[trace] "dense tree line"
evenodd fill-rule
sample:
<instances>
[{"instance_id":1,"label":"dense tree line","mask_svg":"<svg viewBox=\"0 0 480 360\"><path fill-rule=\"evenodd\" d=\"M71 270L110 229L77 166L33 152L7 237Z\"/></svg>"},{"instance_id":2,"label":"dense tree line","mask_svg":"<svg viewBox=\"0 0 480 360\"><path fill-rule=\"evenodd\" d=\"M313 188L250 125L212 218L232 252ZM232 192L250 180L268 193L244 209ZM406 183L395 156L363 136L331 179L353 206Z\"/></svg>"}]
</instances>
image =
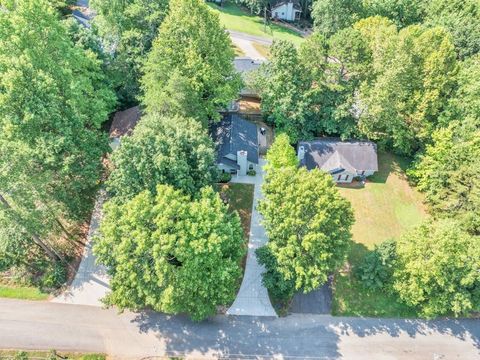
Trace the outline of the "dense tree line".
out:
<instances>
[{"instance_id":1,"label":"dense tree line","mask_svg":"<svg viewBox=\"0 0 480 360\"><path fill-rule=\"evenodd\" d=\"M88 216L101 172L101 157L108 148L107 137L100 131L100 127L114 107L116 100L102 71L101 64L95 53L76 45L70 37L68 29L55 8L46 0L3 2L0 14L0 163L0 246L1 270L19 267L34 271L40 281L45 280L44 286L53 286L62 281L60 262L64 267L71 247L77 239L70 231L70 225L85 220ZM39 276L52 266L57 269L43 277ZM63 245L57 240L60 236L72 244Z\"/></svg>"}]
</instances>

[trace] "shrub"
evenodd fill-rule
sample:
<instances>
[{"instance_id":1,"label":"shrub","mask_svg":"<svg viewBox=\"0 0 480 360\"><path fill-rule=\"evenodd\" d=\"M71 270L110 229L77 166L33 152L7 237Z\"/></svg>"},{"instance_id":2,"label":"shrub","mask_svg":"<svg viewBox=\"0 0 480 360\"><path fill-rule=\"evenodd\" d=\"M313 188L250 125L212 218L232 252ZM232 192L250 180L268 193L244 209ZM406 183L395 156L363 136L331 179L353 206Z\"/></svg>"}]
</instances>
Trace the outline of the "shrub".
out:
<instances>
[{"instance_id":1,"label":"shrub","mask_svg":"<svg viewBox=\"0 0 480 360\"><path fill-rule=\"evenodd\" d=\"M247 174L247 175L251 176L255 176L256 175L256 171L252 169L248 171Z\"/></svg>"},{"instance_id":2,"label":"shrub","mask_svg":"<svg viewBox=\"0 0 480 360\"><path fill-rule=\"evenodd\" d=\"M366 255L362 263L356 270L356 275L366 288L371 289L385 289L389 288L392 282L393 268L396 256L396 242L392 239L384 242L379 245L376 245L374 250Z\"/></svg>"},{"instance_id":3,"label":"shrub","mask_svg":"<svg viewBox=\"0 0 480 360\"><path fill-rule=\"evenodd\" d=\"M64 266L60 264L50 264L47 268L45 273L40 280L40 287L44 289L54 289L58 288L65 283L67 274L66 270Z\"/></svg>"},{"instance_id":4,"label":"shrub","mask_svg":"<svg viewBox=\"0 0 480 360\"><path fill-rule=\"evenodd\" d=\"M222 183L227 183L231 180L232 176L230 173L224 172L219 172L217 178L217 182Z\"/></svg>"}]
</instances>

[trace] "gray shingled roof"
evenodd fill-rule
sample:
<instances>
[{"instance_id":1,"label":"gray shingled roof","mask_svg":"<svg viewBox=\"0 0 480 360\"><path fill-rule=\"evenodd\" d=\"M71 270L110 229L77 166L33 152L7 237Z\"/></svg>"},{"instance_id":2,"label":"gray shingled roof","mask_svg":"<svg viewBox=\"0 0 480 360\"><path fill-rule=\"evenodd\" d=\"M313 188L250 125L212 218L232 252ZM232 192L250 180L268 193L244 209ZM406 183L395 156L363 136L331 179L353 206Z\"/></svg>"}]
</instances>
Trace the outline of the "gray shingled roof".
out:
<instances>
[{"instance_id":1,"label":"gray shingled roof","mask_svg":"<svg viewBox=\"0 0 480 360\"><path fill-rule=\"evenodd\" d=\"M212 137L216 145L217 153L217 161L225 163L229 161L225 156L232 154L236 156L238 151L247 151L247 157L248 161L258 164L258 131L256 125L234 114L227 114L221 121L213 126L211 130Z\"/></svg>"},{"instance_id":2,"label":"gray shingled roof","mask_svg":"<svg viewBox=\"0 0 480 360\"><path fill-rule=\"evenodd\" d=\"M345 170L352 173L365 170L378 171L377 148L375 143L368 141L361 141L357 140L343 141L337 138L324 138L311 141L304 141L299 143L299 147L303 146L305 150L305 156L300 165L306 166L309 170L317 168L327 171L333 174Z\"/></svg>"}]
</instances>

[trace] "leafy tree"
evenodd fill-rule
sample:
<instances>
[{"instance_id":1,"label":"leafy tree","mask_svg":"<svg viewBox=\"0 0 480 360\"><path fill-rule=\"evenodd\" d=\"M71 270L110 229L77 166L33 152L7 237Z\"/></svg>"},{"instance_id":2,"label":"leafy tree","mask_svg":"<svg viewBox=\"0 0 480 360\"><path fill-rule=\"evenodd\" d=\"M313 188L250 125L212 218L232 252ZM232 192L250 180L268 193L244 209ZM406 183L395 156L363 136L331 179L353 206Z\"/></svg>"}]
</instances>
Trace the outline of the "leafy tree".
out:
<instances>
[{"instance_id":1,"label":"leafy tree","mask_svg":"<svg viewBox=\"0 0 480 360\"><path fill-rule=\"evenodd\" d=\"M380 16L385 17L391 20L400 28L423 22L425 15L425 9L429 0L363 0L364 15L365 17L372 16Z\"/></svg>"},{"instance_id":2,"label":"leafy tree","mask_svg":"<svg viewBox=\"0 0 480 360\"><path fill-rule=\"evenodd\" d=\"M114 93L107 86L98 61L94 53L73 44L63 23L47 0L22 0L4 4L0 16L0 129L0 175L1 203L0 210L13 228L19 229L23 239L37 245L55 262L63 256L44 239L50 239L60 231L65 232L64 221L84 219L90 209L90 203L102 169L100 158L108 148L107 138L99 130L115 103Z\"/></svg>"},{"instance_id":3,"label":"leafy tree","mask_svg":"<svg viewBox=\"0 0 480 360\"><path fill-rule=\"evenodd\" d=\"M401 238L397 244L397 263L394 273L394 287L401 299L409 305L417 307L424 316L431 317L450 314L461 315L467 314L471 311L478 311L480 307L480 274L478 270L480 265L480 243L478 239L464 232L458 224L451 220L444 220L436 223L430 222L422 225Z\"/></svg>"},{"instance_id":4,"label":"leafy tree","mask_svg":"<svg viewBox=\"0 0 480 360\"><path fill-rule=\"evenodd\" d=\"M410 155L430 140L432 132L438 125L438 117L444 109L448 98L452 91L457 67L454 48L449 35L441 28L426 29L416 25L405 28L396 34L395 27L382 18L370 18L358 22L355 27L369 43L373 61L369 72L360 86L358 94L359 122L359 130L371 139L383 142L400 153Z\"/></svg>"},{"instance_id":5,"label":"leafy tree","mask_svg":"<svg viewBox=\"0 0 480 360\"><path fill-rule=\"evenodd\" d=\"M277 135L272 145L269 149L266 158L268 162L268 166L274 169L277 169L285 167L294 167L298 166L298 161L295 150L290 144L290 140L287 134L283 133Z\"/></svg>"},{"instance_id":6,"label":"leafy tree","mask_svg":"<svg viewBox=\"0 0 480 360\"><path fill-rule=\"evenodd\" d=\"M203 120L205 125L210 119L219 120L218 110L226 105L237 96L241 85L240 77L235 71L233 65L234 54L229 37L225 30L220 24L218 15L211 12L206 4L200 0L173 0L170 4L170 12L160 27L159 34L155 41L144 68L145 75L142 81L145 96L143 100L147 108L156 108L156 102L155 95L163 90L168 82L171 74L175 72L189 82L188 86L189 92L194 91L196 95L192 98L200 99L199 107L205 109L206 119Z\"/></svg>"},{"instance_id":7,"label":"leafy tree","mask_svg":"<svg viewBox=\"0 0 480 360\"><path fill-rule=\"evenodd\" d=\"M364 285L366 287L370 289L382 289L385 291L392 291L393 274L396 256L396 241L392 240L387 240L380 244L375 246L375 249L367 254L360 265L355 270L357 276Z\"/></svg>"},{"instance_id":8,"label":"leafy tree","mask_svg":"<svg viewBox=\"0 0 480 360\"><path fill-rule=\"evenodd\" d=\"M265 198L259 205L259 210L264 217L264 223L269 239L266 249L258 252L260 261L266 268L264 275L264 284L272 291L283 292L282 297L290 297L295 290L312 291L326 282L328 275L344 262L351 236L350 229L354 221L353 212L349 203L338 192L330 175L317 169L310 171L303 168L286 167L269 171L263 187Z\"/></svg>"},{"instance_id":9,"label":"leafy tree","mask_svg":"<svg viewBox=\"0 0 480 360\"><path fill-rule=\"evenodd\" d=\"M433 26L440 26L445 28L452 34L454 43L460 58L465 58L478 53L480 50L480 3L475 0L432 0L428 2L426 24Z\"/></svg>"},{"instance_id":10,"label":"leafy tree","mask_svg":"<svg viewBox=\"0 0 480 360\"><path fill-rule=\"evenodd\" d=\"M112 53L111 69L113 73L117 94L121 103L126 107L135 103L140 90L139 84L142 73L142 67L145 58L151 49L153 41L157 35L159 27L165 17L168 10L168 0L128 0L124 1L96 0L91 0L90 5L97 13L93 22L94 27L102 38L105 50Z\"/></svg>"},{"instance_id":11,"label":"leafy tree","mask_svg":"<svg viewBox=\"0 0 480 360\"><path fill-rule=\"evenodd\" d=\"M314 21L315 30L327 36L331 36L340 30L351 26L355 21L359 20L362 12L362 2L359 0L314 0L312 8L312 17Z\"/></svg>"},{"instance_id":12,"label":"leafy tree","mask_svg":"<svg viewBox=\"0 0 480 360\"><path fill-rule=\"evenodd\" d=\"M178 116L169 118L153 113L142 118L136 128L132 136L122 139L122 144L112 155L113 170L107 182L107 187L110 193L119 201L124 201L147 189L154 195L157 184L168 184L189 194L195 194L201 187L211 184L215 176L214 155L214 146L205 129L195 120Z\"/></svg>"},{"instance_id":13,"label":"leafy tree","mask_svg":"<svg viewBox=\"0 0 480 360\"><path fill-rule=\"evenodd\" d=\"M201 320L215 313L217 306L229 304L235 297L235 290L242 272L240 262L244 254L243 235L238 214L231 214L211 187L203 188L194 200L167 185L158 185L155 196L147 191L141 193L126 203L120 204L110 202L105 205L105 215L100 228L100 236L96 242L94 250L100 262L107 265L112 276L111 283L112 292L106 298L107 303L121 308L138 309L146 307L172 314L187 313L195 320Z\"/></svg>"},{"instance_id":14,"label":"leafy tree","mask_svg":"<svg viewBox=\"0 0 480 360\"><path fill-rule=\"evenodd\" d=\"M291 142L295 143L302 138L312 136L315 128L315 123L308 120L311 114L310 105L310 93L312 85L307 73L299 59L296 48L291 43L284 41L275 41L271 48L271 61L265 65L264 77L258 82L261 82L258 87L262 98L262 110L267 114L269 121L273 122L279 132L284 132L289 135Z\"/></svg>"}]
</instances>

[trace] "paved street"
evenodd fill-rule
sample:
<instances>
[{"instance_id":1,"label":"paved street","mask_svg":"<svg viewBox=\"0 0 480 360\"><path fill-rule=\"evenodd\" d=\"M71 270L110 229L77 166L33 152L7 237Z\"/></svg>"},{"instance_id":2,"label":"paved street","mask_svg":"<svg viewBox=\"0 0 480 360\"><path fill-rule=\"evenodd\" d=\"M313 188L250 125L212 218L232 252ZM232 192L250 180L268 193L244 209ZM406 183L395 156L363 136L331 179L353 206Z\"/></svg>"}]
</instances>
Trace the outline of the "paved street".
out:
<instances>
[{"instance_id":1,"label":"paved street","mask_svg":"<svg viewBox=\"0 0 480 360\"><path fill-rule=\"evenodd\" d=\"M105 310L98 307L4 299L0 299L0 348L45 349L55 348L60 350L106 352L116 358L138 359L148 356L183 355L191 359L227 357L234 358L323 359L403 359L408 360L423 359L458 359L467 360L480 358L479 351L480 322L476 320L445 321L431 321L384 319L339 318L323 315L292 315L285 318L274 318L239 316L218 316L206 322L193 323L183 316L174 316L126 313L119 315L113 310Z\"/></svg>"},{"instance_id":2,"label":"paved street","mask_svg":"<svg viewBox=\"0 0 480 360\"><path fill-rule=\"evenodd\" d=\"M262 283L262 274L265 268L259 264L256 257L255 250L264 245L268 240L264 228L261 223L262 219L260 214L257 210L258 201L262 198L261 187L263 180L263 167L265 164L265 159L259 159L259 166L257 166L257 172L256 176L234 176L231 182L246 183L254 184L254 195L248 247L248 251L246 265L244 275L240 289L234 302L226 314L233 315L271 316L276 317L276 313L271 304L267 290Z\"/></svg>"}]
</instances>

